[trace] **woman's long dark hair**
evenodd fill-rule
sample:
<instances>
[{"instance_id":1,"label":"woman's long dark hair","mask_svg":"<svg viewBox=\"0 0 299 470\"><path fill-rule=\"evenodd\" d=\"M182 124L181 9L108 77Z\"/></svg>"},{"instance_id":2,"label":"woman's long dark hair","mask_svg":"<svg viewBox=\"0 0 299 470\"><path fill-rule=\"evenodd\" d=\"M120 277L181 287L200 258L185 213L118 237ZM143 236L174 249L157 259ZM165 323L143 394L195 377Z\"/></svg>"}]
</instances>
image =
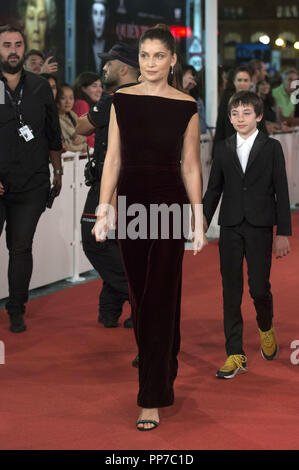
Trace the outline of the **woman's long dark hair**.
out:
<instances>
[{"instance_id":1,"label":"woman's long dark hair","mask_svg":"<svg viewBox=\"0 0 299 470\"><path fill-rule=\"evenodd\" d=\"M82 72L76 79L74 86L74 95L75 99L79 99L84 100L88 103L90 107L94 106L94 103L90 98L82 89L82 87L87 87L94 83L96 81L101 79L100 75L96 73L92 72Z\"/></svg>"},{"instance_id":2,"label":"woman's long dark hair","mask_svg":"<svg viewBox=\"0 0 299 470\"><path fill-rule=\"evenodd\" d=\"M268 94L266 94L265 98L261 98L266 105L270 108L274 108L275 104L275 100L272 94L271 89L271 85L270 88L270 90ZM256 88L256 93L258 93L260 86L265 82L266 82L270 85L269 80L265 79L257 83Z\"/></svg>"},{"instance_id":3,"label":"woman's long dark hair","mask_svg":"<svg viewBox=\"0 0 299 470\"><path fill-rule=\"evenodd\" d=\"M199 97L200 94L198 80L199 82L198 73L195 68L191 65L185 64L183 64L181 68L182 68L182 78L183 78L185 73L189 71L190 71L194 79L196 80L197 84L195 87L190 90L189 94L197 101Z\"/></svg>"},{"instance_id":4,"label":"woman's long dark hair","mask_svg":"<svg viewBox=\"0 0 299 470\"><path fill-rule=\"evenodd\" d=\"M141 44L147 40L158 40L162 42L166 48L170 51L172 56L176 52L176 45L175 40L169 29L167 25L163 24L158 24L154 27L149 29L142 34L139 41L139 49ZM173 75L171 69L170 69L168 77L168 84L181 91L183 91L182 80L182 68L178 60L173 69Z\"/></svg>"},{"instance_id":5,"label":"woman's long dark hair","mask_svg":"<svg viewBox=\"0 0 299 470\"><path fill-rule=\"evenodd\" d=\"M232 69L230 69L227 74L227 82L226 87L224 91L225 91L227 95L232 96L235 92L236 94L236 88L234 84L235 79L238 73L243 72L247 73L251 79L252 73L250 68L246 66L242 65Z\"/></svg>"}]
</instances>

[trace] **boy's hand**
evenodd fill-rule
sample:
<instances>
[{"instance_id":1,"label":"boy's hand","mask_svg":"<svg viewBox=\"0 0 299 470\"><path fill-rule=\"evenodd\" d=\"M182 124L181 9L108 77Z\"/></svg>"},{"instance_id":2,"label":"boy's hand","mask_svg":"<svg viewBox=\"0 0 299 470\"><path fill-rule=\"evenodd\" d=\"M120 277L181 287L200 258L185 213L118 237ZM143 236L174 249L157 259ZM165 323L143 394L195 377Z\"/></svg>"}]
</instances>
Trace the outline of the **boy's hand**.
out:
<instances>
[{"instance_id":1,"label":"boy's hand","mask_svg":"<svg viewBox=\"0 0 299 470\"><path fill-rule=\"evenodd\" d=\"M276 256L276 258L281 258L287 255L290 251L290 247L288 237L279 235L277 235L274 241L273 247L273 251Z\"/></svg>"}]
</instances>

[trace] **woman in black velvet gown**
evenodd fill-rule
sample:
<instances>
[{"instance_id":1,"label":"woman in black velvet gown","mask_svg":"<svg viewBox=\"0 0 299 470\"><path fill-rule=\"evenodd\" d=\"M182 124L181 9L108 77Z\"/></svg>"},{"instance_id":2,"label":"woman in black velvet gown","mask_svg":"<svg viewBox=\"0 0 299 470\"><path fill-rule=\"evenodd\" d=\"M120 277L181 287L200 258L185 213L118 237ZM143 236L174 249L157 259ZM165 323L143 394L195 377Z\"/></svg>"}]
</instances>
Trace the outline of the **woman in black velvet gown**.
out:
<instances>
[{"instance_id":1,"label":"woman in black velvet gown","mask_svg":"<svg viewBox=\"0 0 299 470\"><path fill-rule=\"evenodd\" d=\"M139 42L139 60L143 83L119 90L114 96L114 103L111 110L108 147L103 172L98 216L93 232L97 241L103 242L106 237L108 220L107 209L116 188L118 196L126 197L126 208L138 203L147 209L146 222L150 222L149 211L153 204L176 204L181 208L186 204L191 204L193 228L197 227L193 236L194 254L198 253L207 242L199 223L201 215L197 212L202 200L199 117L195 100L172 86L168 82L176 63L174 38L168 29L160 25L145 32ZM164 239L161 234L161 221L157 237L148 236L135 239L121 236L120 220L124 217L118 207L118 237L124 265L128 280L134 329L139 355L139 384L138 405L142 408L137 424L138 429L144 431L154 429L159 423L159 408L172 405L174 400L173 384L177 374L177 356L180 345L180 311L182 272L185 238L183 233L177 238L171 229L169 239ZM126 217L127 229L134 217Z\"/></svg>"}]
</instances>

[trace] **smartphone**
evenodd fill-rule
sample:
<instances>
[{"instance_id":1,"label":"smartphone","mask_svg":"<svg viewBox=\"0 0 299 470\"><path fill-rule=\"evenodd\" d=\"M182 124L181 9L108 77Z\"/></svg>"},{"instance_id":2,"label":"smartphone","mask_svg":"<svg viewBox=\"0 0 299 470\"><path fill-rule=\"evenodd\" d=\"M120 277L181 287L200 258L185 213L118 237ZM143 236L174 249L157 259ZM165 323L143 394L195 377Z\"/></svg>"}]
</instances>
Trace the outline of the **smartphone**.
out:
<instances>
[{"instance_id":1,"label":"smartphone","mask_svg":"<svg viewBox=\"0 0 299 470\"><path fill-rule=\"evenodd\" d=\"M45 55L45 59L46 61L49 57L53 57L52 58L49 62L50 63L57 62L56 57L55 58L56 51L54 50L49 50Z\"/></svg>"}]
</instances>

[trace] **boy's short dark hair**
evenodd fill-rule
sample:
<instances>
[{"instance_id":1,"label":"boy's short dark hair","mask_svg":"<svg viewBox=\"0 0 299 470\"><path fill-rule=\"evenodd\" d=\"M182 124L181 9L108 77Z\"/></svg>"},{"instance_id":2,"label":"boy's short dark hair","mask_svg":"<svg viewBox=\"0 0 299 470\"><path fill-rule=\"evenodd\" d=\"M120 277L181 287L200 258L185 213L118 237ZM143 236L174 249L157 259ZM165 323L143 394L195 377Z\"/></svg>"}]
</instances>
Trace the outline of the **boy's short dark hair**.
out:
<instances>
[{"instance_id":1,"label":"boy's short dark hair","mask_svg":"<svg viewBox=\"0 0 299 470\"><path fill-rule=\"evenodd\" d=\"M240 105L252 105L254 109L255 113L257 117L263 114L264 108L262 99L255 93L250 91L241 91L239 92L234 94L230 99L228 105L228 113L230 117L232 109L237 107Z\"/></svg>"}]
</instances>

